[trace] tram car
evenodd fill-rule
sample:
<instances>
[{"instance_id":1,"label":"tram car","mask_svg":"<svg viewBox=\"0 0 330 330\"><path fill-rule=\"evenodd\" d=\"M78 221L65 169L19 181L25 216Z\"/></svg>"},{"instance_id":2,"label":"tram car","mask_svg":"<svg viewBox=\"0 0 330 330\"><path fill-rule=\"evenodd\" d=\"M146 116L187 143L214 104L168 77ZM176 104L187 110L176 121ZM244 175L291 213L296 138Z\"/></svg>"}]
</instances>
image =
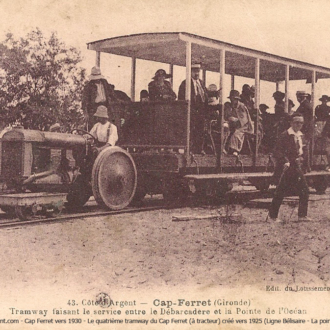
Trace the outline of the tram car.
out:
<instances>
[{"instance_id":1,"label":"tram car","mask_svg":"<svg viewBox=\"0 0 330 330\"><path fill-rule=\"evenodd\" d=\"M122 209L132 202L142 200L146 194L163 194L164 199L171 201L185 198L190 195L220 197L233 188L233 182L248 181L259 190L268 190L275 167L270 150L263 147L259 140L258 129L261 125L259 115L254 118L254 131L249 134L239 155L228 154L225 149L226 135L224 124L224 110L217 116L205 116L203 137L205 149L196 151L192 147L191 72L192 63L203 63L202 77L205 83L208 72L217 73L219 78L219 105L222 110L226 101L225 89L225 75L231 78L230 90L235 90L235 77L254 79L255 90L254 107L259 109L261 80L274 84L274 89L279 90L280 82L284 83L285 95L285 111L288 112L290 81L295 80L305 80L311 82L311 101L314 110L317 81L330 78L330 69L186 33L147 33L106 39L89 43L87 48L96 52L96 66L102 67L102 52L131 58L131 102L113 103L108 113L118 128L119 140L117 146L105 148L94 161L92 157L93 138L86 131L76 130L75 134L44 132L16 128L0 133L0 176L2 191L0 198L0 207L7 212L14 212L23 220L41 210L52 215L60 209L65 199L68 208L81 208L93 194L98 204L110 209ZM135 100L137 60L167 63L172 77L177 67L185 67L186 77L185 100L140 102ZM324 192L328 185L328 173L325 169L325 152L317 146L316 137L313 137L309 163L311 170L306 175L310 184L319 192Z\"/></svg>"}]
</instances>

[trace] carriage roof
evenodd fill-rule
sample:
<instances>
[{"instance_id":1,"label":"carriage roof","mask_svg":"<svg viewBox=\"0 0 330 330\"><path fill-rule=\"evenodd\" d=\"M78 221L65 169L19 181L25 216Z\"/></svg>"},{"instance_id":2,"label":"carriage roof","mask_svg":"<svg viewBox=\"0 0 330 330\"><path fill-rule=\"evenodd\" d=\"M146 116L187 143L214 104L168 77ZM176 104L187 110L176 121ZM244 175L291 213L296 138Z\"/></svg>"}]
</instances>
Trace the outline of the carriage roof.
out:
<instances>
[{"instance_id":1,"label":"carriage roof","mask_svg":"<svg viewBox=\"0 0 330 330\"><path fill-rule=\"evenodd\" d=\"M204 69L214 72L219 72L220 68L219 54L221 49L226 51L225 66L225 73L232 75L253 78L255 77L255 58L260 59L260 79L265 81L276 82L285 80L285 69L286 65L290 65L290 80L296 80L305 79L311 81L313 70L316 74L316 80L322 78L330 78L330 69L325 67L312 64L280 56L267 53L200 36L183 32L177 33L147 33L130 35L105 39L88 43L88 49L123 56L133 57L137 59L147 60L166 63L181 66L186 66L186 43L190 41L191 45L192 62L201 62Z\"/></svg>"}]
</instances>

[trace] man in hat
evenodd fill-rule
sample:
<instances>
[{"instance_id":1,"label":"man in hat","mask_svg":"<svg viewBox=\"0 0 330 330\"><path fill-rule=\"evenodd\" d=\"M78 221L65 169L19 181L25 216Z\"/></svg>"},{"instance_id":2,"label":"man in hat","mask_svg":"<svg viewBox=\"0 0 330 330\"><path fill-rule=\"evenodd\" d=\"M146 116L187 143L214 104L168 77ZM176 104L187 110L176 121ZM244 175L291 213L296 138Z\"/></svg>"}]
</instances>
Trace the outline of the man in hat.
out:
<instances>
[{"instance_id":1,"label":"man in hat","mask_svg":"<svg viewBox=\"0 0 330 330\"><path fill-rule=\"evenodd\" d=\"M224 106L224 128L228 128L230 133L225 144L226 151L233 154L237 157L243 146L244 138L246 133L253 134L254 130L252 121L248 110L244 104L240 102L240 93L236 90L231 90L229 96L230 102L226 102Z\"/></svg>"},{"instance_id":2,"label":"man in hat","mask_svg":"<svg viewBox=\"0 0 330 330\"><path fill-rule=\"evenodd\" d=\"M252 119L256 119L256 116L257 112L255 108L254 98L255 96L255 90L254 86L251 86L251 88L248 84L244 84L242 88L242 92L240 96L240 100L247 108Z\"/></svg>"},{"instance_id":3,"label":"man in hat","mask_svg":"<svg viewBox=\"0 0 330 330\"><path fill-rule=\"evenodd\" d=\"M321 104L316 106L315 111L316 121L325 121L328 119L330 112L330 108L327 104L329 101L329 97L326 95L321 95L323 96L319 99L321 102Z\"/></svg>"},{"instance_id":4,"label":"man in hat","mask_svg":"<svg viewBox=\"0 0 330 330\"><path fill-rule=\"evenodd\" d=\"M284 197L287 193L296 192L299 196L298 219L302 221L310 220L307 216L309 193L307 182L303 174L307 159L306 146L306 141L301 130L304 124L304 119L302 115L296 113L292 115L290 123L290 128L281 134L278 140L273 154L276 160L276 166L274 176L274 178L278 181L277 186L269 211L269 217L276 222L283 222L278 217L279 209L282 203Z\"/></svg>"},{"instance_id":5,"label":"man in hat","mask_svg":"<svg viewBox=\"0 0 330 330\"><path fill-rule=\"evenodd\" d=\"M272 141L272 119L274 115L267 112L267 108L268 110L270 108L265 104L260 104L259 107L260 119L259 123L261 123L262 129L263 134L262 141L261 141L264 148L267 153L271 151Z\"/></svg>"},{"instance_id":6,"label":"man in hat","mask_svg":"<svg viewBox=\"0 0 330 330\"><path fill-rule=\"evenodd\" d=\"M103 105L98 106L97 110L94 115L97 122L90 131L90 133L96 140L96 147L102 149L106 146L114 146L118 140L117 127L109 121L108 112L107 108Z\"/></svg>"},{"instance_id":7,"label":"man in hat","mask_svg":"<svg viewBox=\"0 0 330 330\"><path fill-rule=\"evenodd\" d=\"M208 100L207 99L207 91L203 82L200 78L200 76L201 64L192 64L191 67L191 107L194 108L202 107L206 105ZM181 100L186 100L186 80L183 80L179 88L178 99Z\"/></svg>"},{"instance_id":8,"label":"man in hat","mask_svg":"<svg viewBox=\"0 0 330 330\"><path fill-rule=\"evenodd\" d=\"M276 141L280 134L286 130L290 127L290 118L289 114L285 112L285 100L284 102L285 93L278 91L277 91L273 93L273 97L275 101L276 102L274 107L275 111L274 117L273 118L274 120L272 128L272 133L274 142L277 142Z\"/></svg>"},{"instance_id":9,"label":"man in hat","mask_svg":"<svg viewBox=\"0 0 330 330\"><path fill-rule=\"evenodd\" d=\"M283 92L277 91L273 93L273 97L276 103L275 104L275 114L281 114L285 112L285 104L284 100L285 94Z\"/></svg>"},{"instance_id":10,"label":"man in hat","mask_svg":"<svg viewBox=\"0 0 330 330\"><path fill-rule=\"evenodd\" d=\"M173 76L171 75L166 73L166 71L162 69L158 69L160 70L157 70L154 77L152 78L153 80L148 84L149 96L150 101L173 101L176 99L176 95L171 86L170 82L166 80L164 80Z\"/></svg>"},{"instance_id":11,"label":"man in hat","mask_svg":"<svg viewBox=\"0 0 330 330\"><path fill-rule=\"evenodd\" d=\"M93 67L91 71L91 75L89 76L89 80L85 86L83 91L82 100L82 108L84 111L85 117L87 124L87 130L94 125L95 121L94 115L99 105L103 105L110 109L110 103L117 100L114 93L114 86L109 84L105 78L101 75L101 71L99 67Z\"/></svg>"},{"instance_id":12,"label":"man in hat","mask_svg":"<svg viewBox=\"0 0 330 330\"><path fill-rule=\"evenodd\" d=\"M302 133L306 135L305 136L307 140L311 140L313 132L313 109L311 104L309 100L309 95L307 92L303 91L297 91L296 95L297 99L300 104L297 110L296 109L296 113L302 115L304 118L304 124L302 129Z\"/></svg>"},{"instance_id":13,"label":"man in hat","mask_svg":"<svg viewBox=\"0 0 330 330\"><path fill-rule=\"evenodd\" d=\"M192 64L191 69L191 93L190 97L191 103L191 130L192 152L195 153L200 153L202 150L203 138L204 124L205 108L208 103L208 96L207 91L203 82L200 78L199 80L200 75L201 65L199 64ZM178 99L181 100L186 100L186 79L181 84L179 88Z\"/></svg>"}]
</instances>

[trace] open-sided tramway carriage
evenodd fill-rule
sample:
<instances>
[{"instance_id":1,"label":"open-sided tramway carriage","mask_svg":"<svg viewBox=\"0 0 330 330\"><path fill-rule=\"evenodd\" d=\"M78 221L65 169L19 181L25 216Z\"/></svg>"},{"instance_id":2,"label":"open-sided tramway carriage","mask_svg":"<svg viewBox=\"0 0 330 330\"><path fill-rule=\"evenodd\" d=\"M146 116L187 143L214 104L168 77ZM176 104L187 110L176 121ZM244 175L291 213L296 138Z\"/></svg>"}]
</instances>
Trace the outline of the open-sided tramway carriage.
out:
<instances>
[{"instance_id":1,"label":"open-sided tramway carriage","mask_svg":"<svg viewBox=\"0 0 330 330\"><path fill-rule=\"evenodd\" d=\"M330 77L330 69L266 53L187 33L149 33L112 38L88 43L88 49L96 51L96 65L102 67L102 53L107 53L131 57L131 92L132 102L128 104L116 103L112 105L111 111L119 130L120 139L119 145L131 155L137 168L138 178L134 199L140 200L148 193L162 193L165 198L170 200L185 197L189 194L220 196L231 189L233 182L247 180L258 189L264 190L268 189L274 166L270 151L262 147L262 143L256 143L258 134L256 128L261 126L260 117L256 116L254 124L255 134L250 135L239 157L226 154L224 148L224 140L226 136L223 125L225 112L221 110L220 119L205 118L205 128L204 137L208 144L207 153L193 153L191 137L191 105L190 96L192 63L202 63L204 82L207 71L219 73L220 101L222 109L227 97L224 93L225 73L231 76L231 89L235 89L235 76L253 78L255 82L255 108L259 109L260 97L260 80L274 83L274 89L279 90L279 84L284 81L285 91L285 111L288 112L288 93L291 80L303 80L311 82L311 100L314 110L316 81ZM173 76L175 66L186 67L186 101L162 102L151 102L143 103L135 101L136 59L155 61L168 64L170 72ZM313 156L309 158L312 172L306 173L309 183L320 192L326 190L328 173L324 169L324 155L316 154L316 149L312 147Z\"/></svg>"},{"instance_id":2,"label":"open-sided tramway carriage","mask_svg":"<svg viewBox=\"0 0 330 330\"><path fill-rule=\"evenodd\" d=\"M219 73L220 105L223 109L226 98L224 80L226 74L231 75L231 89L235 89L235 76L255 79L255 108L259 107L261 80L272 82L278 88L280 82L285 81L285 108L288 112L288 93L290 80L307 80L311 82L311 98L314 109L316 81L330 77L330 69L277 56L185 33L156 33L119 37L88 43L88 49L96 51L96 65L101 67L101 52L132 57L131 78L131 102L113 103L109 110L118 128L119 138L118 146L105 148L94 160L91 150L94 141L88 137L88 132L79 131L74 134L44 132L14 128L0 133L0 207L8 213L15 212L18 217L25 219L41 211L46 214L57 214L66 199L68 208L81 208L93 194L99 204L110 209L122 209L134 200L140 200L147 194L162 193L165 199L174 200L187 197L190 193L199 196L221 196L231 189L233 182L245 180L263 191L268 188L274 167L270 151L258 143L258 129L251 133L239 157L225 153L224 147L226 135L224 128L224 111L217 117L205 115L203 138L205 148L203 153L192 149L191 117L192 113L190 96L192 63L202 62L204 82L207 71ZM186 67L186 100L169 102L135 102L136 63L138 59L167 63L172 75L176 66ZM319 144L313 136L310 161L311 171L306 174L311 184L319 191L326 190L328 172L324 170L324 157L318 148ZM259 127L259 116L255 116L254 128Z\"/></svg>"}]
</instances>

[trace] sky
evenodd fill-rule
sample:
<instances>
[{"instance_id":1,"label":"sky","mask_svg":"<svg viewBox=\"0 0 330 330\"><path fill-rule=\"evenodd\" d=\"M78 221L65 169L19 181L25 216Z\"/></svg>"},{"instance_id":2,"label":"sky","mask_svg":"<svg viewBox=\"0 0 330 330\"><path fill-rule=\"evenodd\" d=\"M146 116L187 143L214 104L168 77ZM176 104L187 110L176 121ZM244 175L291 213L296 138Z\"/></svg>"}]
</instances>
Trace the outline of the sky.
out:
<instances>
[{"instance_id":1,"label":"sky","mask_svg":"<svg viewBox=\"0 0 330 330\"><path fill-rule=\"evenodd\" d=\"M293 1L283 0L272 1L266 0L167 0L92 0L0 0L1 19L0 24L0 41L4 38L5 33L10 31L17 36L23 36L37 26L46 35L55 30L60 38L69 46L73 46L82 51L83 60L82 65L89 71L95 62L94 52L87 50L86 42L130 34L152 32L187 32L266 52L320 65L330 67L330 0L297 0ZM102 71L109 81L129 93L129 81L126 81L129 73L129 61L110 56L102 63L107 65ZM144 77L137 81L138 88L144 87L157 69L164 66L152 63L146 67L141 63L140 72L145 73ZM330 88L323 84L316 92L317 95L330 94ZM269 94L274 86L265 87ZM177 78L174 82L175 91L179 82ZM218 82L210 79L209 83ZM178 70L179 76L184 74ZM290 91L292 97L294 92Z\"/></svg>"}]
</instances>

